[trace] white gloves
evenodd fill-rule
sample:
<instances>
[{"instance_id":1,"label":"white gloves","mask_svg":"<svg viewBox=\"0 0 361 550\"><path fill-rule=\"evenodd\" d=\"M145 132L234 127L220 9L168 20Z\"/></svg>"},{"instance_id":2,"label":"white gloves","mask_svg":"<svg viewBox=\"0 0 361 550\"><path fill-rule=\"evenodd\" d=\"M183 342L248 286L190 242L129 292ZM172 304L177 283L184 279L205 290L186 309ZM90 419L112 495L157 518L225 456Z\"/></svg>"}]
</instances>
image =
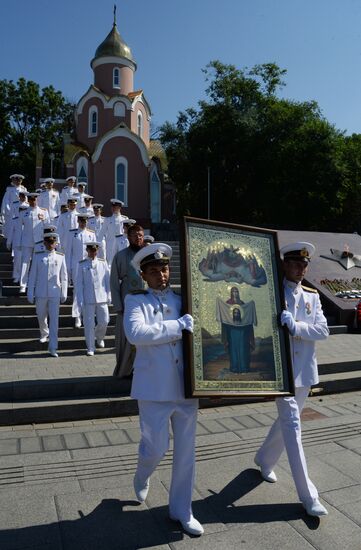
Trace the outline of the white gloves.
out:
<instances>
[{"instance_id":1,"label":"white gloves","mask_svg":"<svg viewBox=\"0 0 361 550\"><path fill-rule=\"evenodd\" d=\"M290 312L283 310L281 314L281 325L285 325L287 326L289 331L292 336L295 334L296 330L296 322Z\"/></svg>"},{"instance_id":2,"label":"white gloves","mask_svg":"<svg viewBox=\"0 0 361 550\"><path fill-rule=\"evenodd\" d=\"M181 317L178 320L182 329L183 330L187 330L192 333L193 333L193 318L190 314L186 314Z\"/></svg>"}]
</instances>

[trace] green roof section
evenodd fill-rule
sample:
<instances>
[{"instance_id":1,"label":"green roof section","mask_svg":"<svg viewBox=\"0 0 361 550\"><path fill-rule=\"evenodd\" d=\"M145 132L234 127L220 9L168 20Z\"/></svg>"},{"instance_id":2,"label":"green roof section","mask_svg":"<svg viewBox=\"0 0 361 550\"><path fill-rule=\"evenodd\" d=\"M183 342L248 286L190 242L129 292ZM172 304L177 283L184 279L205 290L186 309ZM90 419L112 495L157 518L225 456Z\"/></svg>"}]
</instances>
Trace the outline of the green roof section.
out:
<instances>
[{"instance_id":1,"label":"green roof section","mask_svg":"<svg viewBox=\"0 0 361 550\"><path fill-rule=\"evenodd\" d=\"M151 140L148 149L148 153L150 158L155 157L159 159L161 166L163 171L166 171L168 167L166 154L164 149L162 146L161 142L158 140Z\"/></svg>"}]
</instances>

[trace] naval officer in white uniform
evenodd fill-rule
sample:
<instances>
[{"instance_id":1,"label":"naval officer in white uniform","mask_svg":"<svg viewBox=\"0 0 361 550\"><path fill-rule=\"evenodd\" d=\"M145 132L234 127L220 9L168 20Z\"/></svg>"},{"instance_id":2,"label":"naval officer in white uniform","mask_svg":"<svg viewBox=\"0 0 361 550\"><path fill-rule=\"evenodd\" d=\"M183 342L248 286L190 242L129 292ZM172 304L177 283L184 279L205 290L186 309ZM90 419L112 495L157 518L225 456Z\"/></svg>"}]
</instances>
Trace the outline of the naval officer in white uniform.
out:
<instances>
[{"instance_id":1,"label":"naval officer in white uniform","mask_svg":"<svg viewBox=\"0 0 361 550\"><path fill-rule=\"evenodd\" d=\"M291 470L299 498L308 514L312 516L322 516L328 513L325 507L320 503L317 489L308 476L308 471L301 438L301 413L311 386L319 382L315 350L315 341L328 338L329 332L317 291L301 285L302 280L307 272L308 264L316 249L311 243L299 242L284 246L280 251L285 276L284 281L284 288L286 309L281 313L281 324L287 326L290 338L292 365L295 384L295 396L276 399L279 417L275 422L263 444L256 454L255 463L260 467L262 477L269 482L276 482L277 478L273 470L284 449L286 449Z\"/></svg>"},{"instance_id":2,"label":"naval officer in white uniform","mask_svg":"<svg viewBox=\"0 0 361 550\"><path fill-rule=\"evenodd\" d=\"M87 348L87 355L90 356L94 355L95 347L95 339L98 347L105 348L104 339L109 321L109 310L107 305L111 303L110 284L110 269L105 259L97 259L97 253L101 243L94 241L86 242L86 249L88 257L79 262L76 286L77 298L77 302L82 312L83 316L84 331ZM95 317L97 323L95 326Z\"/></svg>"},{"instance_id":3,"label":"naval officer in white uniform","mask_svg":"<svg viewBox=\"0 0 361 550\"><path fill-rule=\"evenodd\" d=\"M138 501L142 502L146 499L149 487L149 478L169 448L169 422L172 426L174 441L172 478L169 494L169 510L171 519L181 522L184 530L195 535L201 535L204 529L192 514L192 496L195 466L195 440L197 417L198 400L184 398L182 343L182 330L193 331L193 319L189 314L181 316L181 300L169 287L169 263L172 253L171 247L161 243L154 243L138 251L132 261L134 266L148 285L148 290L140 290L125 297L124 327L126 336L129 342L136 346L136 351L131 396L138 400L141 435L136 473L134 479L134 488Z\"/></svg>"},{"instance_id":4,"label":"naval officer in white uniform","mask_svg":"<svg viewBox=\"0 0 361 550\"><path fill-rule=\"evenodd\" d=\"M49 218L51 222L60 215L60 196L58 191L54 187L55 180L52 178L47 178L44 182L46 186L45 190L39 195L38 201L38 205L48 211Z\"/></svg>"},{"instance_id":5,"label":"naval officer in white uniform","mask_svg":"<svg viewBox=\"0 0 361 550\"><path fill-rule=\"evenodd\" d=\"M128 219L128 217L121 214L121 210L124 204L121 200L114 198L110 200L112 207L112 216L106 217L102 226L99 236L100 242L104 237L106 241L106 258L108 262L109 266L111 266L112 261L117 251L116 244L116 237L124 234L124 229L123 225L124 221Z\"/></svg>"},{"instance_id":6,"label":"naval officer in white uniform","mask_svg":"<svg viewBox=\"0 0 361 550\"><path fill-rule=\"evenodd\" d=\"M1 214L3 226L4 237L8 237L8 232L9 224L11 221L11 210L13 202L19 198L19 193L22 192L23 193L27 191L26 187L22 185L23 179L24 181L24 176L20 174L14 174L10 176L11 185L7 187L2 201L1 208Z\"/></svg>"},{"instance_id":7,"label":"naval officer in white uniform","mask_svg":"<svg viewBox=\"0 0 361 550\"><path fill-rule=\"evenodd\" d=\"M68 285L67 276L67 271L65 263L65 255L55 250L58 237L57 233L48 233L44 235L45 252L35 252L31 266L28 283L28 292L27 296L30 303L36 303L36 311L38 319L40 331L40 342L45 343L49 337L49 352L51 356L57 357L59 312L59 304L66 302Z\"/></svg>"},{"instance_id":8,"label":"naval officer in white uniform","mask_svg":"<svg viewBox=\"0 0 361 550\"><path fill-rule=\"evenodd\" d=\"M25 293L29 274L30 265L34 250L35 244L43 239L43 229L44 223L49 223L49 216L47 210L38 206L37 201L38 193L28 193L26 194L29 204L29 208L23 211L19 217L22 225L21 244L21 262L20 285L20 293Z\"/></svg>"},{"instance_id":9,"label":"naval officer in white uniform","mask_svg":"<svg viewBox=\"0 0 361 550\"><path fill-rule=\"evenodd\" d=\"M76 229L71 229L69 232L70 236L69 253L67 248L66 253L66 262L68 262L68 256L71 274L71 278L74 287L73 296L72 317L75 318L75 328L81 328L81 309L77 301L77 294L76 289L78 266L79 268L79 262L87 257L86 245L85 243L96 240L94 231L91 230L86 227L89 216L86 214L81 214L77 213L79 227Z\"/></svg>"},{"instance_id":10,"label":"naval officer in white uniform","mask_svg":"<svg viewBox=\"0 0 361 550\"><path fill-rule=\"evenodd\" d=\"M60 201L63 202L67 202L69 198L71 198L73 195L78 193L78 190L76 186L76 177L74 176L70 176L66 178L67 185L63 188L60 194Z\"/></svg>"}]
</instances>

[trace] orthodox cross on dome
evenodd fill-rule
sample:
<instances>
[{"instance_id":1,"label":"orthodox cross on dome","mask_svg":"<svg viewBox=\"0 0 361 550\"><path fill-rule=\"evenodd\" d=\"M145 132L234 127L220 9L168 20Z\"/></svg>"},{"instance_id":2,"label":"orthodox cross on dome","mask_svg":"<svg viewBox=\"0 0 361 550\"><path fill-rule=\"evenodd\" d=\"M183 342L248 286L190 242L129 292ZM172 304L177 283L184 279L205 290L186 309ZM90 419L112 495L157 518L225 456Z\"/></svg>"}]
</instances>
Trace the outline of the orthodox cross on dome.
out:
<instances>
[{"instance_id":1,"label":"orthodox cross on dome","mask_svg":"<svg viewBox=\"0 0 361 550\"><path fill-rule=\"evenodd\" d=\"M113 25L116 26L116 4L114 4L113 13L114 16Z\"/></svg>"}]
</instances>

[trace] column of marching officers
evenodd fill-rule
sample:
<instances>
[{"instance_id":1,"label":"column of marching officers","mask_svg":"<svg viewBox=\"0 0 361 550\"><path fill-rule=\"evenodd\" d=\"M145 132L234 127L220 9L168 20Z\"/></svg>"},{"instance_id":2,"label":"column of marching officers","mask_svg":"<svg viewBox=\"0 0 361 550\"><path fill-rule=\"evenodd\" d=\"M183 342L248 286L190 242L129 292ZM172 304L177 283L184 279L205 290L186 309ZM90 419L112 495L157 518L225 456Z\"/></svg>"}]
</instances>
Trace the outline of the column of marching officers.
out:
<instances>
[{"instance_id":1,"label":"column of marching officers","mask_svg":"<svg viewBox=\"0 0 361 550\"><path fill-rule=\"evenodd\" d=\"M13 174L2 201L1 212L3 232L8 250L12 250L13 262L13 280L20 285L20 294L27 294L28 302L35 303L40 332L40 343L48 342L50 355L57 358L59 305L67 300L69 286L73 285L72 317L77 328L81 327L83 321L87 355L93 356L96 347L105 348L104 339L109 321L109 311L108 306L111 302L110 283L110 267L115 254L128 247L127 230L137 222L122 214L123 201L111 199L112 216L102 217L103 204L93 202L93 197L85 192L86 183L77 181L73 176L66 179L67 184L60 193L54 187L54 178L47 178L35 192L28 192L23 183L24 177L20 174Z\"/></svg>"},{"instance_id":2,"label":"column of marching officers","mask_svg":"<svg viewBox=\"0 0 361 550\"><path fill-rule=\"evenodd\" d=\"M186 532L199 536L205 531L192 512L192 497L195 469L195 443L198 400L184 398L183 378L182 331L193 332L193 317L187 313L183 314L181 300L171 289L169 283L172 248L161 242L145 247L143 228L121 214L122 201L112 200L113 215L108 218L101 218L101 205L97 205L99 212L93 216L91 200L81 187L76 192L74 179L69 180L69 186L63 190L63 214L53 206L57 198L52 181L46 181L46 191L28 194L22 184L22 176L14 175L3 201L2 212L5 236L14 256L14 279L20 282L22 292L27 286L29 302L35 300L42 342L49 338L49 352L56 357L59 303L67 299L68 284L71 279L74 285L73 315L78 323L82 314L88 355L93 355L96 341L101 348L109 318L108 305L112 288L114 308L117 313L117 374L128 374L132 346L136 348L131 396L138 400L141 437L136 471L133 482L136 497L139 502L145 502L151 489L150 479L155 469L169 448L169 424L173 431L173 464L169 494L169 514L171 519L179 521ZM307 515L321 517L328 514L309 475L301 438L301 413L311 385L318 383L315 341L327 338L329 333L317 291L301 285L316 248L310 242L296 242L283 247L280 252L284 274L285 309L280 315L280 323L287 328L292 356L292 365L296 395L276 398L278 416L254 459L262 478L269 483L277 483L274 469L282 453L286 449L292 475L300 501ZM122 331L129 344L128 353L119 354ZM130 227L127 242L123 229L128 223ZM29 274L28 261L33 257Z\"/></svg>"}]
</instances>

